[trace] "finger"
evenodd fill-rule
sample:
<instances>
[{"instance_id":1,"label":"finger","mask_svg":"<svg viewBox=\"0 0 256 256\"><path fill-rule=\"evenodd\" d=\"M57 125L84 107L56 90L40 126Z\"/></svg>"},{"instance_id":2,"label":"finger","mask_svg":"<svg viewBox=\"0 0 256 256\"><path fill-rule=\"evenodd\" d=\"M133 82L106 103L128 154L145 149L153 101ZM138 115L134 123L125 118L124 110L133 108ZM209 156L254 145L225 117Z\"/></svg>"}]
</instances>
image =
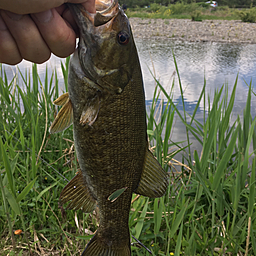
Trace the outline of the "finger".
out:
<instances>
[{"instance_id":1,"label":"finger","mask_svg":"<svg viewBox=\"0 0 256 256\"><path fill-rule=\"evenodd\" d=\"M59 57L66 57L73 53L75 49L76 41L76 35L73 29L65 21L55 9L52 9L47 11L34 14L31 15L47 45L54 54Z\"/></svg>"},{"instance_id":2,"label":"finger","mask_svg":"<svg viewBox=\"0 0 256 256\"><path fill-rule=\"evenodd\" d=\"M95 0L88 0L83 3L82 4L88 12L92 13L96 13L95 2Z\"/></svg>"},{"instance_id":3,"label":"finger","mask_svg":"<svg viewBox=\"0 0 256 256\"><path fill-rule=\"evenodd\" d=\"M18 64L22 59L15 41L9 32L7 27L4 21L0 15L0 43L1 41L0 48L0 63L3 63L13 65Z\"/></svg>"},{"instance_id":4,"label":"finger","mask_svg":"<svg viewBox=\"0 0 256 256\"><path fill-rule=\"evenodd\" d=\"M60 6L56 8L55 8L60 15L67 21L70 26L71 24L71 26L75 32L78 37L79 33L79 29L72 14L65 4L64 4ZM94 13L96 12L95 5L95 0L87 0L86 2L82 3L86 10L92 13Z\"/></svg>"},{"instance_id":5,"label":"finger","mask_svg":"<svg viewBox=\"0 0 256 256\"><path fill-rule=\"evenodd\" d=\"M59 7L55 8L56 10L59 14L68 24L69 25L70 25L75 32L77 37L79 36L79 29L75 20L70 10L67 6L68 5L62 5Z\"/></svg>"},{"instance_id":6,"label":"finger","mask_svg":"<svg viewBox=\"0 0 256 256\"><path fill-rule=\"evenodd\" d=\"M34 1L28 0L19 1L15 0L1 0L0 3L0 9L7 10L15 13L22 14L36 13L39 12L49 10L49 9L57 7L66 2L75 3L82 3L87 1L91 2L95 0L42 0L32 0Z\"/></svg>"},{"instance_id":7,"label":"finger","mask_svg":"<svg viewBox=\"0 0 256 256\"><path fill-rule=\"evenodd\" d=\"M51 53L48 47L44 41L36 25L33 21L29 15L20 15L5 11L2 10L1 13L2 17L14 39L18 47L21 57L29 61L37 63L42 63L49 59Z\"/></svg>"}]
</instances>

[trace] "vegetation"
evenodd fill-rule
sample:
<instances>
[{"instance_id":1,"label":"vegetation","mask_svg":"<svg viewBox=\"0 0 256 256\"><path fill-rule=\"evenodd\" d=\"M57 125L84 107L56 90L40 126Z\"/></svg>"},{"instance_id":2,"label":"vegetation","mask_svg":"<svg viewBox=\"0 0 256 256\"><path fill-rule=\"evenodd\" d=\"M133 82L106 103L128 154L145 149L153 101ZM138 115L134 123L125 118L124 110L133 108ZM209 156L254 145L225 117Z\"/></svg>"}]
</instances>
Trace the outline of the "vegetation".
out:
<instances>
[{"instance_id":1,"label":"vegetation","mask_svg":"<svg viewBox=\"0 0 256 256\"><path fill-rule=\"evenodd\" d=\"M251 98L255 97L249 84L247 103L242 117L238 116L235 122L231 124L231 117L236 91L236 82L229 99L227 87L222 87L216 91L213 99L209 99L205 92L206 81L199 97L194 112L190 115L186 112L182 85L179 77L178 84L180 88L183 111L178 110L171 97L158 82L153 97L153 102L148 113L148 131L151 148L164 169L170 173L170 184L164 198L151 199L135 195L133 197L129 223L132 236L142 242L155 255L256 255L255 162L254 156L256 145L255 119L251 115ZM86 215L79 211L69 211L57 204L61 190L74 175L79 167L75 155L72 134L72 126L61 134L49 135L48 129L57 111L51 101L59 96L58 78L55 71L51 76L46 69L45 81L40 81L37 72L37 66L33 65L31 77L28 73L22 76L22 81L17 80L17 74L9 83L4 69L0 69L0 156L0 186L1 190L0 207L0 255L28 255L29 250L36 255L80 255L89 239L97 228L97 211ZM175 117L182 119L187 133L186 148L182 148L179 143L171 138ZM132 247L133 255L141 256L150 255L148 251L132 238ZM191 135L202 145L202 151L191 151ZM203 106L204 119L202 123L196 120L199 106ZM68 60L62 67L66 90ZM182 162L175 161L175 157L178 152L183 154ZM160 90L165 96L165 100L159 100ZM178 68L175 61L177 74Z\"/></svg>"},{"instance_id":2,"label":"vegetation","mask_svg":"<svg viewBox=\"0 0 256 256\"><path fill-rule=\"evenodd\" d=\"M238 13L239 17L240 15L241 21L246 22L255 23L256 21L256 7L242 11L239 11Z\"/></svg>"},{"instance_id":3,"label":"vegetation","mask_svg":"<svg viewBox=\"0 0 256 256\"><path fill-rule=\"evenodd\" d=\"M170 19L179 18L183 19L185 18L195 20L201 20L205 19L212 20L220 19L229 20L239 20L241 16L239 11L233 8L229 8L228 6L220 6L217 8L211 8L209 4L206 4L203 2L187 4L178 2L175 4L171 4L167 6L156 4L158 3L153 3L147 8L136 7L134 8L129 8L125 11L128 17L152 18Z\"/></svg>"},{"instance_id":4,"label":"vegetation","mask_svg":"<svg viewBox=\"0 0 256 256\"><path fill-rule=\"evenodd\" d=\"M124 4L129 8L141 7L150 6L155 3L160 4L166 6L179 3L188 4L196 3L199 4L206 4L204 3L208 1L206 0L205 1L199 0L119 0L120 5ZM218 6L227 6L233 8L249 8L256 5L256 0L218 0Z\"/></svg>"}]
</instances>

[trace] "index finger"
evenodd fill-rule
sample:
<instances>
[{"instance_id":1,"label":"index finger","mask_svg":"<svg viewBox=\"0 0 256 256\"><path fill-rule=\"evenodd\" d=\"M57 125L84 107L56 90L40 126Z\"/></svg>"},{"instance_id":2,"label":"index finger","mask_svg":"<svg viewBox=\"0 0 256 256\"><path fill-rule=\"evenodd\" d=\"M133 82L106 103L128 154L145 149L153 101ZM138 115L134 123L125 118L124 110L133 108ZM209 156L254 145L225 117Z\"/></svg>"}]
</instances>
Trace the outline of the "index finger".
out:
<instances>
[{"instance_id":1,"label":"index finger","mask_svg":"<svg viewBox=\"0 0 256 256\"><path fill-rule=\"evenodd\" d=\"M95 0L43 0L45 1L39 0L25 0L21 1L13 0L1 0L0 3L0 9L6 10L19 14L27 14L40 12L48 10L59 6L66 2L75 3L83 3L86 9L90 12L95 12Z\"/></svg>"}]
</instances>

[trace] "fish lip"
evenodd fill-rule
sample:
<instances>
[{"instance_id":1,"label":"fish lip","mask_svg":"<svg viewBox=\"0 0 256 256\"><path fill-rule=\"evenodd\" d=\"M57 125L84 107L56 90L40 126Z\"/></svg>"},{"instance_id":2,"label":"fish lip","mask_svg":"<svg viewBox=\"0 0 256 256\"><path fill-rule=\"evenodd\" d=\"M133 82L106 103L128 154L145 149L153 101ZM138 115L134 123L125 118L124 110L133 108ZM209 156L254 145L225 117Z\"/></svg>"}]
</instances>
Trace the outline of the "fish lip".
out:
<instances>
[{"instance_id":1,"label":"fish lip","mask_svg":"<svg viewBox=\"0 0 256 256\"><path fill-rule=\"evenodd\" d=\"M107 8L100 11L101 10L95 12L99 13L103 15L106 14L111 11L116 7L117 4L118 6L118 1L116 0L112 0L108 1L112 3L107 7Z\"/></svg>"},{"instance_id":2,"label":"fish lip","mask_svg":"<svg viewBox=\"0 0 256 256\"><path fill-rule=\"evenodd\" d=\"M79 28L81 34L81 31L85 31L90 28L95 27L106 24L108 22L114 18L118 13L120 9L119 8L118 0L110 0L111 4L104 9L102 10L96 10L96 13L91 13L86 10L85 9L83 5L79 4L74 4L66 3L66 4L69 8ZM101 18L101 21L96 20Z\"/></svg>"}]
</instances>

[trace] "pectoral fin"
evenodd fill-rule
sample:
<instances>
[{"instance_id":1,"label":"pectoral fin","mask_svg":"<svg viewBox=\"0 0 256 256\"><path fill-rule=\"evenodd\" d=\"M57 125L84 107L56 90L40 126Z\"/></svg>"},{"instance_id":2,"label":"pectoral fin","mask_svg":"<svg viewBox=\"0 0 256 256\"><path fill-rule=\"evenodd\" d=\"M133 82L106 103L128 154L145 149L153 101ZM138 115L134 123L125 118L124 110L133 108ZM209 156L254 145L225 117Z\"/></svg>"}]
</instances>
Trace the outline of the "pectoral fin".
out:
<instances>
[{"instance_id":1,"label":"pectoral fin","mask_svg":"<svg viewBox=\"0 0 256 256\"><path fill-rule=\"evenodd\" d=\"M135 192L135 193L152 198L160 197L164 195L168 186L169 182L169 175L163 170L161 166L157 160L149 150L147 150L146 153L145 158L144 167L139 185Z\"/></svg>"},{"instance_id":2,"label":"pectoral fin","mask_svg":"<svg viewBox=\"0 0 256 256\"><path fill-rule=\"evenodd\" d=\"M53 102L55 105L61 106L65 104L69 98L69 93L67 92L63 94Z\"/></svg>"},{"instance_id":3,"label":"pectoral fin","mask_svg":"<svg viewBox=\"0 0 256 256\"><path fill-rule=\"evenodd\" d=\"M68 128L73 122L73 110L71 101L68 96L68 93L65 93L65 94L61 96L56 100L55 99L54 104L59 105L64 105L58 113L51 126L49 130L50 133L55 133L60 132ZM65 104L64 102L65 99Z\"/></svg>"},{"instance_id":4,"label":"pectoral fin","mask_svg":"<svg viewBox=\"0 0 256 256\"><path fill-rule=\"evenodd\" d=\"M98 95L97 94L94 98L89 101L88 102L85 106L82 112L80 119L80 124L84 125L87 124L91 126L96 120L99 112L100 106L100 100Z\"/></svg>"},{"instance_id":5,"label":"pectoral fin","mask_svg":"<svg viewBox=\"0 0 256 256\"><path fill-rule=\"evenodd\" d=\"M84 180L81 171L79 171L75 177L65 186L60 195L60 203L63 204L69 202L70 202L67 207L67 209L71 209L76 210L81 209L86 213L92 212L95 208L96 202L92 197Z\"/></svg>"}]
</instances>

